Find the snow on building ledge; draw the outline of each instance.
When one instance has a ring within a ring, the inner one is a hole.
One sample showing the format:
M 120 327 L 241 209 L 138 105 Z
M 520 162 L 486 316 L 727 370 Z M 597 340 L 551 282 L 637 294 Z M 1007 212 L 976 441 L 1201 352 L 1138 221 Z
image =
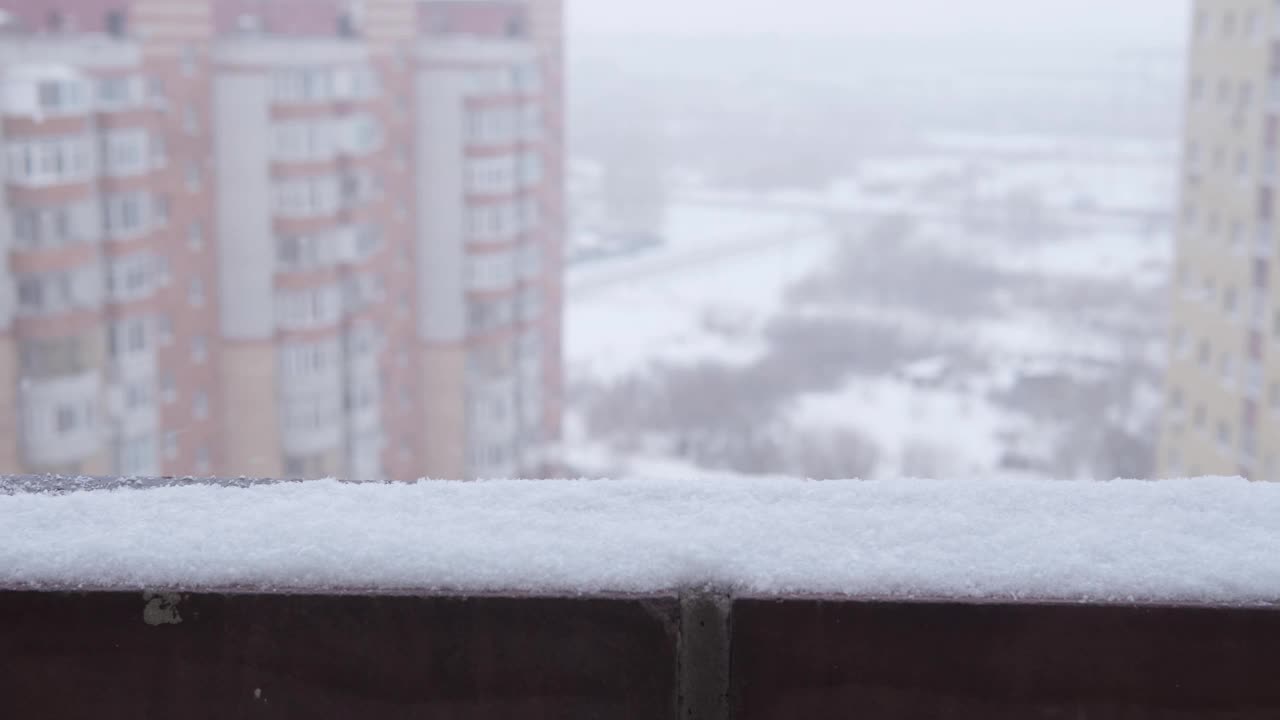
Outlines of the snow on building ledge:
M 695 588 L 746 596 L 804 596 L 981 601 L 1268 605 L 1280 596 L 1280 486 L 1223 478 L 1153 482 L 903 481 L 689 480 L 419 482 L 406 484 L 229 481 L 217 484 L 174 481 L 0 479 L 0 588 L 235 589 L 261 592 L 505 593 L 551 595 L 672 593 Z

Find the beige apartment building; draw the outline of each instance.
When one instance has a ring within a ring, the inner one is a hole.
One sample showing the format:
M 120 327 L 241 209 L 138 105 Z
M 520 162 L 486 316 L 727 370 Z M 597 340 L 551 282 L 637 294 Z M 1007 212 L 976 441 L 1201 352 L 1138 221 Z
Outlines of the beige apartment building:
M 1276 185 L 1280 146 L 1280 3 L 1275 0 L 1198 0 L 1195 4 L 1190 37 L 1180 209 L 1175 264 L 1171 285 L 1172 321 L 1165 408 L 1157 466 L 1160 476 L 1237 475 L 1263 480 L 1280 480 L 1280 293 L 1272 276 L 1278 241 Z
M 504 477 L 554 473 L 560 409 L 560 251 L 563 222 L 561 2 L 552 0 L 0 0 L 0 143 L 4 151 L 0 243 L 0 472 L 143 475 L 196 474 L 355 478 Z

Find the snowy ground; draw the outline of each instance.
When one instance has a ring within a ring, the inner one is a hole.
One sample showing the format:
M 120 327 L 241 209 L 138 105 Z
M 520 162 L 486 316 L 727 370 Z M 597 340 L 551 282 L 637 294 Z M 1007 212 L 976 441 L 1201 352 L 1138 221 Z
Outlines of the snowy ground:
M 688 362 L 710 358 L 731 363 L 749 362 L 759 354 L 758 327 L 779 309 L 786 287 L 804 278 L 830 252 L 831 236 L 812 215 L 790 211 L 712 209 L 696 206 L 675 206 L 669 212 L 665 247 L 639 255 L 586 263 L 571 268 L 567 278 L 569 300 L 564 338 L 570 379 L 603 381 L 644 370 L 656 362 Z
M 568 278 L 565 361 L 570 387 L 565 454 L 571 466 L 587 474 L 625 473 L 664 477 L 730 469 L 688 456 L 683 444 L 650 428 L 602 427 L 597 399 L 610 389 L 645 381 L 644 392 L 662 391 L 661 376 L 675 368 L 711 368 L 707 380 L 739 375 L 746 379 L 736 393 L 769 395 L 769 401 L 734 407 L 748 422 L 791 437 L 847 429 L 872 442 L 878 450 L 867 474 L 882 477 L 918 474 L 957 476 L 1000 472 L 1078 477 L 1098 474 L 1088 453 L 1114 452 L 1084 418 L 1094 411 L 1139 436 L 1159 405 L 1153 382 L 1162 330 L 1162 292 L 1172 252 L 1166 222 L 1174 199 L 1170 155 L 1138 141 L 1101 148 L 1034 138 L 1005 142 L 945 136 L 929 152 L 864 161 L 856 173 L 824 190 L 747 194 L 705 187 L 689 172 L 675 187 L 665 249 L 651 253 L 575 267 Z M 1080 418 L 1058 418 L 1041 406 L 1063 391 L 1100 405 L 1079 407 Z M 875 245 L 876 227 L 903 214 L 915 223 L 886 247 Z M 910 376 L 912 364 L 935 355 L 950 369 L 930 381 Z M 796 376 L 790 389 L 762 388 L 781 361 Z M 850 367 L 839 378 L 806 378 L 842 361 Z M 865 268 L 836 272 L 850 258 L 866 257 Z M 830 330 L 796 334 L 807 322 Z

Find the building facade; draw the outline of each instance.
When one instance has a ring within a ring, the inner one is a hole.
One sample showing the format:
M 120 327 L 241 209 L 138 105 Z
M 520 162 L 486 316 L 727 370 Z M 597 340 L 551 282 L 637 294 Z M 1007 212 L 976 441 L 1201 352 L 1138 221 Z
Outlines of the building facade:
M 0 424 L 0 471 L 111 474 L 202 474 L 376 478 L 511 476 L 552 472 L 559 429 L 560 246 L 563 231 L 562 18 L 558 2 L 373 0 L 358 3 L 306 1 L 306 11 L 256 0 L 0 0 L 8 14 L 0 45 L 3 61 L 5 267 L 0 281 Z
M 1280 343 L 1280 298 L 1273 275 L 1277 244 L 1276 185 L 1280 146 L 1280 4 L 1272 0 L 1199 0 L 1195 5 L 1191 31 L 1181 189 L 1181 215 L 1177 237 L 1175 273 L 1171 283 L 1172 323 L 1165 410 L 1158 462 L 1162 476 L 1221 474 L 1268 480 L 1280 480 Z

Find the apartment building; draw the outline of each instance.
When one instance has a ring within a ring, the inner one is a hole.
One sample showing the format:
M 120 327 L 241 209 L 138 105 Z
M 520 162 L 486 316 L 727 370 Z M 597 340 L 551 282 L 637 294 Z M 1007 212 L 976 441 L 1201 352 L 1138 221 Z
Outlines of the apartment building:
M 386 0 L 290 3 L 249 0 L 0 1 L 9 16 L 0 42 L 3 64 L 7 265 L 0 277 L 0 416 L 0 470 L 31 472 L 214 474 L 379 478 L 503 476 L 549 471 L 559 428 L 560 241 L 563 215 L 559 3 Z
M 1180 224 L 1177 235 L 1176 266 L 1171 285 L 1173 311 L 1166 398 L 1158 465 L 1162 476 L 1225 474 L 1267 480 L 1280 480 L 1280 355 L 1280 298 L 1273 279 L 1276 248 L 1276 172 L 1280 142 L 1280 3 L 1275 0 L 1199 0 L 1195 5 L 1190 38 Z

